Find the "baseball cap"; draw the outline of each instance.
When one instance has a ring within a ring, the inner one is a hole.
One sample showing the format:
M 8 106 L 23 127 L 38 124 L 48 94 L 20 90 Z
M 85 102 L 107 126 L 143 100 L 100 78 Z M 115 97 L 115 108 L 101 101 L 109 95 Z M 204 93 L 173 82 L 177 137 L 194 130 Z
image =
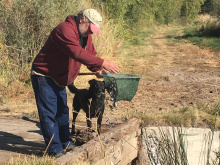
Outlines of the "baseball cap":
M 100 14 L 94 9 L 85 9 L 83 12 L 84 16 L 85 16 L 91 21 L 90 26 L 92 32 L 96 34 L 99 34 L 99 30 L 102 22 L 102 18 Z

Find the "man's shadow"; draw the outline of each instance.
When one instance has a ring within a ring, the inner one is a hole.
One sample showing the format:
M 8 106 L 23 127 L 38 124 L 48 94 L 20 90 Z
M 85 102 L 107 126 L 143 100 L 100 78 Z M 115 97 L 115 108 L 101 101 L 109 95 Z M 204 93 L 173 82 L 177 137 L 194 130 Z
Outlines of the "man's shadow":
M 16 135 L 15 134 L 3 131 L 0 131 L 0 150 L 10 151 L 13 152 L 30 155 L 33 154 L 40 156 L 42 156 L 44 151 L 46 148 L 46 146 L 44 142 L 40 141 L 25 141 L 23 138 L 23 137 Z M 36 126 L 40 129 L 38 130 L 29 131 L 26 133 L 31 132 L 41 134 L 40 128 L 40 125 L 38 121 L 32 120 L 27 117 L 23 116 L 22 119 L 31 122 L 36 123 Z M 20 127 L 16 128 L 19 129 L 19 128 Z M 28 125 L 27 126 L 28 128 Z
M 40 122 L 35 120 L 33 120 L 25 116 L 22 117 L 23 120 L 31 122 L 36 124 L 36 125 L 39 129 L 39 130 L 29 131 L 27 132 L 32 132 L 37 133 L 41 135 L 42 135 L 42 132 L 40 131 Z
M 13 152 L 30 155 L 33 154 L 40 155 L 38 156 L 42 155 L 43 151 L 46 148 L 44 143 L 40 142 L 26 141 L 21 137 L 13 134 L 2 131 L 0 131 L 0 150 L 10 151 Z

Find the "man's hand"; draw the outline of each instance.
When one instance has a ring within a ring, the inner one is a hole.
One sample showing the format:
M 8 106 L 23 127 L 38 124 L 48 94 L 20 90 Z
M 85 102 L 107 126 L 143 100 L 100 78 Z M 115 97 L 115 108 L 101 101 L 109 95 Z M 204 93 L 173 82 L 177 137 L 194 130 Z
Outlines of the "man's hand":
M 105 59 L 102 65 L 103 68 L 111 73 L 118 73 L 119 71 L 119 67 L 117 65 L 110 61 L 106 60 Z

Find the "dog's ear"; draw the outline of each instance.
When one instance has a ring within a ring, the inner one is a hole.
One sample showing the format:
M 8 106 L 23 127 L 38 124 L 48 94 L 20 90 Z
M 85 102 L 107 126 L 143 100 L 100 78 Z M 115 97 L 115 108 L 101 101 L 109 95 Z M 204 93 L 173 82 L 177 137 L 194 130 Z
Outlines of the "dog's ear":
M 89 84 L 91 85 L 97 80 L 93 79 L 91 80 L 89 80 Z

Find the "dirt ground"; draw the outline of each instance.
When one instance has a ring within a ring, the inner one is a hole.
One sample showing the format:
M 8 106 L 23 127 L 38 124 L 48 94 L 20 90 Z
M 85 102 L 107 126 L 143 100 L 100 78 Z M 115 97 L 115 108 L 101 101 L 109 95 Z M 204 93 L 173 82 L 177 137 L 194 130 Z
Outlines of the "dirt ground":
M 182 33 L 183 27 L 176 27 L 173 31 L 173 26 L 160 29 L 146 41 L 148 43 L 143 46 L 139 46 L 132 51 L 136 51 L 137 49 L 142 50 L 142 54 L 140 52 L 141 58 L 131 59 L 135 61 L 132 69 L 141 74 L 144 78 L 140 79 L 138 90 L 131 103 L 127 102 L 118 102 L 118 111 L 123 112 L 126 114 L 131 113 L 142 112 L 151 113 L 169 111 L 190 106 L 197 106 L 207 104 L 218 103 L 220 96 L 220 52 L 214 51 L 208 48 L 202 48 L 195 45 L 186 40 L 181 42 L 169 41 L 166 36 L 171 34 L 181 38 L 183 34 Z M 144 53 L 153 55 L 147 58 L 141 56 Z M 175 31 L 175 34 L 172 33 Z
M 162 30 L 150 39 L 153 41 L 153 50 L 157 51 L 157 56 L 150 59 L 146 65 L 150 68 L 144 79 L 141 79 L 138 92 L 133 101 L 135 104 L 139 105 L 138 109 L 147 111 L 170 110 L 176 107 L 180 107 L 193 105 L 198 104 L 212 103 L 219 101 L 220 87 L 220 52 L 216 52 L 209 49 L 201 48 L 187 41 L 185 43 L 181 43 L 169 42 L 165 36 L 167 35 L 167 31 Z M 177 36 L 181 37 L 181 33 Z
M 209 104 L 218 102 L 220 95 L 220 53 L 207 48 L 201 48 L 185 40 L 184 42 L 170 42 L 165 36 L 172 33 L 173 27 L 159 28 L 156 33 L 146 40 L 144 45 L 134 47 L 133 50 L 138 50 L 142 51 L 139 58 L 131 59 L 133 65 L 130 70 L 144 77 L 140 79 L 138 90 L 132 102 L 120 101 L 117 104 L 119 108 L 111 110 L 108 103 L 106 108 L 103 121 L 106 125 L 103 127 L 103 131 L 109 129 L 115 124 L 122 122 L 124 116 L 128 116 L 138 112 L 143 112 L 150 113 L 168 111 L 188 106 L 203 104 Z M 4 120 L 8 120 L 7 124 L 12 123 L 18 123 L 17 128 L 19 128 L 22 124 L 22 117 L 30 119 L 36 116 L 36 107 L 32 91 L 26 94 L 26 95 L 24 100 L 17 99 L 11 101 L 6 104 L 0 105 L 0 116 L 4 118 Z M 9 154 L 21 152 L 20 151 L 12 148 L 14 147 L 7 148 L 0 146 L 0 155 L 5 153 Z M 175 30 L 175 34 L 178 38 L 182 36 L 182 28 L 176 26 Z M 0 137 L 3 138 L 7 132 L 10 133 L 10 130 L 6 130 L 2 131 L 2 125 L 0 125 Z M 85 114 L 81 113 L 78 118 L 77 121 L 85 122 Z M 71 110 L 72 94 L 68 93 L 68 104 Z M 149 57 L 145 58 L 143 54 L 152 54 Z M 82 79 L 89 79 L 94 77 L 90 76 Z M 37 118 L 35 123 L 39 124 Z M 34 153 L 34 152 L 27 152 L 27 154 Z M 20 116 L 18 117 L 12 117 L 13 116 Z M 19 137 L 22 138 L 23 134 Z M 121 69 L 123 71 L 129 71 Z

